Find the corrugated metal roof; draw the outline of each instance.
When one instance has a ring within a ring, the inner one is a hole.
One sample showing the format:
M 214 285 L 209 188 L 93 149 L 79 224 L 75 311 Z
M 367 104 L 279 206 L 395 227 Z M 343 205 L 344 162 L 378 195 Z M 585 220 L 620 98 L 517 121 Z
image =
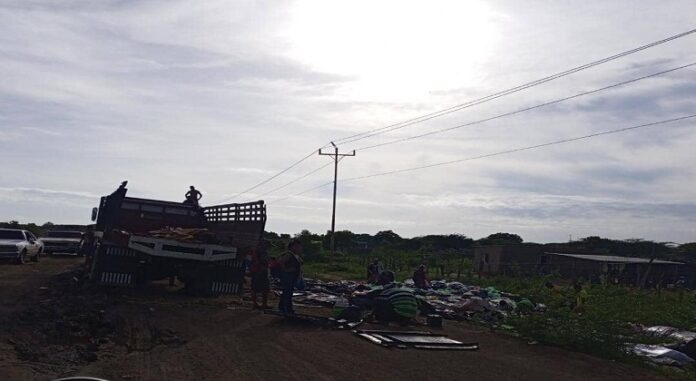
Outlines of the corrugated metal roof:
M 548 252 L 544 254 L 546 254 L 562 256 L 575 258 L 579 259 L 603 262 L 624 263 L 649 263 L 650 259 L 645 258 L 633 257 L 626 257 L 606 255 L 596 255 L 574 254 L 552 253 Z M 653 262 L 655 264 L 682 264 L 684 263 L 678 262 L 655 259 Z

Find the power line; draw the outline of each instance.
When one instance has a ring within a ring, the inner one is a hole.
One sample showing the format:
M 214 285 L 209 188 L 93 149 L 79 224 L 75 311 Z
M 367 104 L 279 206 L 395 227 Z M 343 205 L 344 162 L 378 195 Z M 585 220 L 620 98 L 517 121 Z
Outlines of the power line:
M 529 107 L 501 114 L 495 116 L 442 129 L 432 131 L 421 134 L 367 146 L 356 148 L 356 151 L 360 151 L 407 141 L 438 134 L 461 128 L 470 126 L 509 116 L 528 111 L 543 107 L 560 103 L 569 100 L 596 93 L 610 89 L 637 82 L 646 79 L 666 74 L 690 67 L 695 66 L 696 62 L 651 74 L 625 81 L 624 81 L 600 88 L 588 91 Z
M 691 115 L 675 118 L 624 128 L 605 131 L 577 137 L 558 140 L 535 145 L 516 148 L 483 155 L 474 156 L 466 158 L 436 163 L 432 164 L 402 169 L 394 170 L 368 175 L 344 179 L 343 181 L 351 181 L 381 176 L 412 171 L 446 165 L 462 162 L 475 160 L 529 150 L 576 141 L 587 139 L 599 136 L 614 134 L 642 128 L 674 122 L 696 117 L 696 113 Z
M 647 127 L 665 124 L 690 119 L 696 117 L 696 114 L 690 115 L 653 122 L 634 126 L 611 130 L 604 131 L 572 138 L 563 139 L 535 145 L 520 147 L 492 153 L 480 155 L 454 160 L 436 163 L 420 166 L 388 171 L 344 179 L 343 181 L 356 181 L 376 177 L 413 171 L 463 162 L 498 156 L 541 148 L 549 146 L 561 144 L 607 135 L 615 134 Z M 332 184 L 334 182 L 328 182 L 292 195 L 273 201 L 273 204 L 295 197 Z
M 309 189 L 300 192 L 289 196 L 286 196 L 282 198 L 274 200 L 266 204 L 275 204 L 275 203 L 283 201 L 290 198 L 302 195 L 314 190 L 333 184 L 333 181 L 331 181 Z M 325 165 L 317 169 L 322 169 L 327 166 L 333 164 L 333 162 L 330 162 L 326 165 Z M 339 157 L 339 162 L 344 159 L 343 158 L 342 156 L 340 159 Z M 312 172 L 316 172 L 316 169 L 315 171 Z
M 272 190 L 262 194 L 258 196 L 261 197 L 268 195 L 288 186 L 313 174 L 333 164 L 333 159 L 332 161 L 314 169 L 314 170 L 308 172 L 292 181 L 289 182 Z M 343 160 L 344 156 L 343 156 L 339 158 L 339 162 Z
M 467 108 L 471 107 L 514 93 L 563 77 L 639 52 L 692 34 L 696 32 L 696 28 L 688 31 L 681 33 L 626 51 L 595 61 L 558 73 L 533 81 L 477 99 L 473 100 L 415 118 L 380 128 L 353 135 L 333 141 L 344 144 L 364 139 L 399 129 L 458 111 Z
M 360 151 L 403 142 L 433 135 L 457 129 L 487 122 L 493 120 L 540 108 L 600 92 L 655 77 L 691 67 L 696 65 L 696 62 L 688 64 L 636 78 L 620 82 L 600 88 L 584 92 L 525 108 L 483 119 L 443 129 L 432 131 L 425 133 L 382 143 L 357 148 L 356 151 Z M 260 195 L 260 197 L 268 195 L 295 183 L 329 166 L 332 163 L 328 163 L 306 173 L 291 181 Z
M 360 140 L 426 121 L 441 116 L 483 103 L 539 85 L 571 74 L 645 50 L 692 34 L 696 32 L 696 28 L 688 31 L 678 34 L 626 51 L 583 65 L 549 76 L 493 94 L 457 105 L 398 123 L 335 140 L 335 142 L 348 143 Z M 217 203 L 225 202 L 250 192 L 271 181 L 310 158 L 317 151 L 313 151 L 284 169 L 264 180 L 245 190 L 223 200 Z M 319 148 L 327 148 L 328 144 Z
M 300 164 L 314 155 L 316 151 L 312 151 L 311 153 L 305 156 L 279 172 L 249 188 L 230 197 L 224 199 L 215 203 L 215 204 L 219 204 L 236 198 L 244 194 L 248 193 L 269 182 L 290 170 Z
M 291 198 L 297 197 L 299 196 L 310 192 L 333 184 L 333 181 L 329 181 L 331 182 L 324 183 L 320 185 L 305 190 L 298 193 L 287 196 L 267 203 L 269 205 L 275 204 Z
M 268 195 L 295 183 L 329 166 L 333 164 L 333 162 L 328 162 L 326 164 L 316 168 L 315 169 L 310 171 L 291 181 L 273 189 L 258 196 L 261 197 Z

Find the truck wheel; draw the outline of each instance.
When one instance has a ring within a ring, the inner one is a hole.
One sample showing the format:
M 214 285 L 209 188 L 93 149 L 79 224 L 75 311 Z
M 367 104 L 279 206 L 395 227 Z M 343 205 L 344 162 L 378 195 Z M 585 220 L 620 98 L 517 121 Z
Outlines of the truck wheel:
M 16 263 L 21 265 L 26 263 L 26 250 L 23 250 L 19 255 L 17 259 L 16 258 Z

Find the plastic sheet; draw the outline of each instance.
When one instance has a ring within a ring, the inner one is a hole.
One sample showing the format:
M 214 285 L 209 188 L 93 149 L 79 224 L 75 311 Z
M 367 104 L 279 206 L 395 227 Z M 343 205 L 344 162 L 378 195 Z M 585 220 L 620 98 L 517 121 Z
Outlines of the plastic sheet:
M 687 355 L 681 352 L 659 345 L 635 344 L 629 346 L 629 350 L 639 356 L 645 357 L 654 362 L 659 364 L 683 367 L 692 366 L 696 363 L 696 361 Z
M 692 341 L 696 339 L 696 332 L 686 331 L 680 330 L 676 328 L 667 326 L 652 326 L 648 327 L 644 327 L 643 332 L 649 336 L 665 338 L 668 341 L 677 342 L 675 343 L 685 344 Z

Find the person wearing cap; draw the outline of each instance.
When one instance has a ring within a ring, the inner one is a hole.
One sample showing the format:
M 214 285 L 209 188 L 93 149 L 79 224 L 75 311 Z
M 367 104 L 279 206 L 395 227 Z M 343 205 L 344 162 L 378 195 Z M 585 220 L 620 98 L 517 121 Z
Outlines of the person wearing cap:
M 302 254 L 302 243 L 296 239 L 289 242 L 287 247 L 287 251 L 279 256 L 278 261 L 280 268 L 280 276 L 282 293 L 279 302 L 279 312 L 286 314 L 294 314 L 292 298 L 293 292 L 296 285 L 301 274 L 303 265 L 303 261 L 300 255 Z
M 202 197 L 202 195 L 200 191 L 196 190 L 194 186 L 190 186 L 190 190 L 184 195 L 186 199 L 184 203 L 193 205 L 198 206 L 199 202 Z

